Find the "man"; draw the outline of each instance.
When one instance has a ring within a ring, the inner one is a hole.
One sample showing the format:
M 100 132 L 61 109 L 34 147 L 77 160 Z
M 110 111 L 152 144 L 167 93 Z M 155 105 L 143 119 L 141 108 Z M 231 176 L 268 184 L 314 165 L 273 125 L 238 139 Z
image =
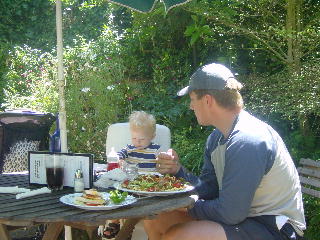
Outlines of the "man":
M 194 111 L 199 124 L 205 126 L 214 126 L 215 130 L 208 137 L 204 154 L 204 162 L 201 175 L 197 177 L 188 172 L 180 165 L 177 153 L 173 150 L 158 155 L 157 168 L 160 173 L 169 173 L 186 179 L 195 186 L 199 197 L 192 208 L 187 210 L 181 209 L 159 215 L 156 219 L 144 221 L 145 228 L 150 240 L 167 239 L 174 239 L 249 240 L 264 240 L 301 239 L 305 225 L 301 188 L 297 172 L 293 162 L 280 136 L 270 126 L 254 117 L 244 110 L 242 98 L 239 92 L 242 86 L 234 77 L 230 70 L 222 65 L 213 63 L 199 68 L 191 77 L 189 86 L 178 92 L 179 97 L 188 93 L 190 97 L 190 109 Z

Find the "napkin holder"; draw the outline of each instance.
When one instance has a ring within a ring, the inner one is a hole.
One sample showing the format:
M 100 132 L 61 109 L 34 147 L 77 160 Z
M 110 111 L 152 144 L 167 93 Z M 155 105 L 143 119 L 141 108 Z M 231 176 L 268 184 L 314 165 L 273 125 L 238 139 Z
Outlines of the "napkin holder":
M 28 154 L 29 181 L 29 185 L 42 186 L 46 186 L 46 176 L 45 159 L 52 158 L 56 155 L 58 155 L 64 159 L 64 187 L 74 187 L 74 175 L 77 169 L 81 169 L 83 173 L 83 177 L 85 188 L 92 188 L 93 184 L 93 154 L 83 153 L 65 153 L 55 152 L 33 151 L 29 151 Z

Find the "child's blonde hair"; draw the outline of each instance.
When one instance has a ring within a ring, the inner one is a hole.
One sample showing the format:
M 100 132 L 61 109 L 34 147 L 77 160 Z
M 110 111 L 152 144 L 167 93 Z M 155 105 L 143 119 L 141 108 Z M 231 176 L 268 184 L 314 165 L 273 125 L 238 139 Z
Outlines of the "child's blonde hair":
M 135 129 L 142 130 L 148 133 L 150 133 L 150 135 L 155 136 L 156 130 L 156 121 L 153 115 L 147 113 L 143 111 L 134 111 L 129 117 L 130 130 L 131 129 Z

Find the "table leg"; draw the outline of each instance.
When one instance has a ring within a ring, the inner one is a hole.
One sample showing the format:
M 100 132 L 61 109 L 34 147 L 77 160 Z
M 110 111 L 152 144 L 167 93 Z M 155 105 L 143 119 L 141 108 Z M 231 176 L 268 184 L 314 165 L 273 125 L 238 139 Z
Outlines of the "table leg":
M 42 240 L 57 240 L 64 226 L 63 223 L 50 223 L 47 228 L 43 237 Z
M 2 224 L 0 224 L 0 239 L 3 240 L 11 240 L 11 238 L 8 230 L 6 225 Z
M 128 238 L 133 231 L 135 226 L 142 218 L 132 218 L 125 220 L 124 224 L 121 228 L 115 239 L 116 240 L 124 240 L 128 239 Z
M 72 240 L 72 231 L 70 226 L 64 226 L 65 234 L 65 240 Z
M 95 230 L 98 228 L 95 226 L 93 227 L 87 226 L 85 229 L 87 233 L 90 240 L 92 240 L 94 236 Z

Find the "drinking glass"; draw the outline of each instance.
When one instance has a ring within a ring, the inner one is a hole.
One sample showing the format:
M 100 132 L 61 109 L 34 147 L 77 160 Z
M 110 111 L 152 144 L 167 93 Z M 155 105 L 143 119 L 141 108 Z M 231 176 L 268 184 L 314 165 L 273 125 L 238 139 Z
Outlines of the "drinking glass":
M 126 174 L 128 179 L 131 180 L 135 178 L 137 175 L 138 177 L 138 165 L 134 163 L 126 162 L 123 165 L 123 169 L 125 173 Z
M 46 176 L 48 188 L 54 191 L 63 189 L 64 171 L 64 160 L 62 156 L 58 155 L 50 155 L 50 157 L 45 160 L 46 172 Z

